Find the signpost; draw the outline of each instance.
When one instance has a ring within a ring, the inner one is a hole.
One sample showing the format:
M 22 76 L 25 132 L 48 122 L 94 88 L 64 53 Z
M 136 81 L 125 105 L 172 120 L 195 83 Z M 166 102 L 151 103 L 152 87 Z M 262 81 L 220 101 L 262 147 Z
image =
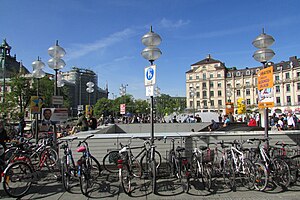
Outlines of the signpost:
M 259 71 L 258 74 L 258 107 L 261 109 L 266 108 L 270 108 L 274 107 L 274 99 L 273 88 L 274 84 L 273 79 L 273 66 L 270 66 Z

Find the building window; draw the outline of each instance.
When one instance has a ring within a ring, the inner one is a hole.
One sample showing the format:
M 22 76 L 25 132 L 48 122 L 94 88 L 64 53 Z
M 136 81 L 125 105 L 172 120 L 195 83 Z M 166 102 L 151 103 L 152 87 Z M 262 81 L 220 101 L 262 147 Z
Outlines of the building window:
M 217 87 L 220 88 L 222 87 L 221 81 L 220 83 L 219 81 Z
M 190 101 L 190 107 L 193 107 L 193 101 Z
M 204 89 L 206 89 L 206 82 L 202 83 L 203 90 Z
M 207 107 L 207 100 L 204 100 L 203 103 L 204 106 Z
M 280 104 L 281 102 L 280 101 L 280 97 L 276 97 L 276 104 Z
M 203 98 L 207 98 L 207 91 L 203 91 L 202 94 L 203 94 Z
M 290 92 L 290 84 L 286 84 L 286 91 L 289 92 Z
M 210 97 L 214 97 L 214 91 L 210 91 Z
M 210 87 L 214 88 L 212 87 L 214 87 L 214 83 L 212 82 L 210 82 Z
M 250 94 L 250 89 L 246 89 L 246 95 L 249 96 Z
M 240 87 L 240 83 L 238 83 L 240 82 L 236 83 L 236 87 L 239 88 Z
M 297 77 L 300 77 L 300 72 L 297 72 Z
M 189 80 L 192 80 L 192 75 L 190 75 L 189 78 Z
M 276 93 L 280 93 L 280 86 L 276 86 Z
M 227 77 L 231 77 L 231 73 L 229 71 L 227 74 Z
M 246 99 L 246 104 L 249 105 L 251 104 L 251 100 L 250 99 Z
M 287 104 L 290 105 L 291 105 L 291 96 L 287 96 Z
M 199 98 L 200 98 L 200 92 L 196 92 L 196 97 Z
M 275 77 L 275 81 L 278 81 L 279 79 L 279 75 L 276 75 Z
M 218 96 L 221 97 L 222 95 L 222 91 L 220 90 L 218 90 Z
M 237 90 L 237 96 L 241 96 L 241 94 L 240 90 Z
M 206 80 L 206 73 L 203 73 L 203 80 Z
M 210 76 L 210 78 L 213 78 L 213 73 L 211 73 Z
M 290 79 L 290 73 L 288 72 L 286 73 L 285 74 L 286 79 Z
M 246 82 L 246 86 L 249 87 L 250 87 L 250 81 L 248 79 Z
M 197 89 L 199 89 L 199 85 L 197 83 L 196 88 Z
M 246 75 L 250 75 L 250 70 L 247 70 L 246 73 Z
M 199 75 L 196 75 L 196 79 L 199 79 Z
M 221 78 L 221 73 L 218 73 L 217 76 L 219 78 Z
M 212 107 L 213 105 L 214 107 L 214 100 L 212 100 L 210 102 Z
M 200 101 L 197 101 L 197 107 L 200 108 Z
M 239 70 L 237 73 L 236 71 L 236 76 L 240 76 L 241 74 Z
M 300 95 L 297 96 L 298 102 L 297 100 L 299 106 L 300 104 Z
M 191 91 L 189 95 L 191 99 L 192 98 L 194 97 L 194 93 L 192 92 Z
M 297 83 L 297 90 L 300 90 L 300 83 Z
M 218 100 L 218 104 L 219 106 L 222 105 L 222 100 Z

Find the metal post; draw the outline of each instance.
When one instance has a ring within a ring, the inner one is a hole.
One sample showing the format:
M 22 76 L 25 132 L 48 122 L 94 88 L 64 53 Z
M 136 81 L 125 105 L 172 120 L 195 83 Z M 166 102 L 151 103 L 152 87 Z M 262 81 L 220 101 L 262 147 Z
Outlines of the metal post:
M 2 54 L 3 54 L 2 57 L 2 61 L 3 77 L 3 96 L 2 100 L 4 107 L 4 111 L 5 109 L 5 93 L 6 91 L 5 92 L 6 86 L 6 82 L 5 80 L 6 74 L 5 70 L 6 72 L 5 67 L 5 60 L 6 54 L 5 56 L 6 51 L 5 53 L 5 49 L 4 47 Z M 5 110 L 4 113 L 5 115 Z
M 154 101 L 153 96 L 150 96 L 151 100 L 151 113 L 150 111 L 151 119 L 151 144 L 154 144 L 154 122 L 153 111 Z
M 57 93 L 57 79 L 58 69 L 55 69 L 55 81 L 54 94 L 56 97 Z

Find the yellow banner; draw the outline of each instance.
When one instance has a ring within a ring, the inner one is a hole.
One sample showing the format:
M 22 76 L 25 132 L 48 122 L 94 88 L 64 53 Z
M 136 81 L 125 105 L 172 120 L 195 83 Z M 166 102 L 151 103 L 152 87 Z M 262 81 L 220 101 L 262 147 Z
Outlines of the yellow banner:
M 259 71 L 258 76 L 258 90 L 262 90 L 268 88 L 273 88 L 274 83 L 273 80 L 273 66 L 270 67 L 266 68 L 265 68 Z
M 39 114 L 41 111 L 41 109 L 43 105 L 44 101 L 44 97 L 38 96 L 31 96 L 30 105 L 31 114 Z

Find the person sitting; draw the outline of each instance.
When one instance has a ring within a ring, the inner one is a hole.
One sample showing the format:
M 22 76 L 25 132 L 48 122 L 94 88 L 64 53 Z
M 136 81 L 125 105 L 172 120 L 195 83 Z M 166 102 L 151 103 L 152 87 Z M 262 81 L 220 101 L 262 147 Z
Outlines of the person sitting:
M 89 113 L 88 116 L 88 125 L 91 130 L 95 130 L 97 127 L 97 122 L 96 118 L 93 117 L 92 113 Z
M 229 115 L 224 115 L 224 122 L 223 127 L 227 127 L 229 125 L 230 121 L 229 117 L 227 116 Z
M 78 116 L 79 117 L 77 122 L 76 125 L 77 126 L 74 126 L 70 132 L 70 134 L 73 134 L 79 131 L 88 131 L 88 127 L 89 128 L 87 119 L 83 113 L 79 113 Z
M 209 126 L 208 127 L 209 131 L 216 131 L 219 127 L 219 126 L 216 122 L 216 121 L 212 119 L 211 122 L 213 123 Z

